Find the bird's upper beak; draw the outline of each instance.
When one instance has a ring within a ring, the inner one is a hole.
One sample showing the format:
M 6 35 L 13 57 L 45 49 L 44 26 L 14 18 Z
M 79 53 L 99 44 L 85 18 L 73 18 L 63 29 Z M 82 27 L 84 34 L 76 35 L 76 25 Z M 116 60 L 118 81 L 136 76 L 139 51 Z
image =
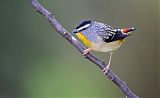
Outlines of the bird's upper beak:
M 78 32 L 77 29 L 75 29 L 71 32 L 73 33 L 77 33 Z
M 127 34 L 129 35 L 133 34 L 130 32 L 135 30 L 135 28 L 131 27 L 133 28 L 127 28 L 121 29 L 122 32 Z

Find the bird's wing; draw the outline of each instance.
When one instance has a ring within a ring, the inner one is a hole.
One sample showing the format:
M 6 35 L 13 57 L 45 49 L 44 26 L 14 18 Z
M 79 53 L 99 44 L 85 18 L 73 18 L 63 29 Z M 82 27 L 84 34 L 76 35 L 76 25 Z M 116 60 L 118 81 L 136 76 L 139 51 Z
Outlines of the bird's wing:
M 102 41 L 109 43 L 107 42 L 112 42 L 114 37 L 116 33 L 114 31 L 113 33 L 113 28 L 109 27 L 111 26 L 107 26 L 104 28 L 100 28 L 102 29 L 98 30 L 98 36 L 99 36 L 104 40 Z

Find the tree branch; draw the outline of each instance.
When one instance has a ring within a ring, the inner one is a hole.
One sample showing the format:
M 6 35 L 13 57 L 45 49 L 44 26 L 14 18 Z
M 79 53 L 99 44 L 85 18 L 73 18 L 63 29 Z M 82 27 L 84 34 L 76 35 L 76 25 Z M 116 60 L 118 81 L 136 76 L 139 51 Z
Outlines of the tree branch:
M 71 43 L 82 55 L 83 51 L 84 49 L 85 51 L 85 47 L 74 37 L 65 29 L 61 26 L 59 22 L 55 19 L 54 15 L 43 7 L 43 6 L 39 4 L 37 0 L 30 0 L 31 5 L 33 6 L 35 10 L 45 17 L 50 23 L 52 26 L 57 32 L 58 33 Z M 127 98 L 138 98 L 135 94 L 131 92 L 131 91 L 128 87 L 125 82 L 120 79 L 110 70 L 108 70 L 108 71 L 105 75 L 114 83 L 119 87 L 126 97 Z M 104 67 L 105 69 L 106 63 L 105 65 L 104 61 L 99 60 L 97 57 L 92 54 L 88 53 L 90 54 L 88 54 L 84 57 L 89 60 L 95 64 L 102 70 Z

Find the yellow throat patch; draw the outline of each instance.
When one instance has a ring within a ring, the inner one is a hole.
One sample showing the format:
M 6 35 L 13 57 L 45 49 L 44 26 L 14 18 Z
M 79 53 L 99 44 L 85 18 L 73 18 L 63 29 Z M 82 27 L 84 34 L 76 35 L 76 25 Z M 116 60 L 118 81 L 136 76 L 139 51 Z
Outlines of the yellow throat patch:
M 83 41 L 82 42 L 87 46 L 90 46 L 91 44 L 91 43 L 84 35 L 79 32 L 76 33 L 76 34 L 79 39 Z

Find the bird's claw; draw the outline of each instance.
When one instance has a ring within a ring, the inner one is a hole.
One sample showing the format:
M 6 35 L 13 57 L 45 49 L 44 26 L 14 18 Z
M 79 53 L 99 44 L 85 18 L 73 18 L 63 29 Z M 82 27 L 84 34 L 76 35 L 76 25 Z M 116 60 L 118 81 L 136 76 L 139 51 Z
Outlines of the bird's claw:
M 82 55 L 84 56 L 85 55 L 89 53 L 90 50 L 91 52 L 91 48 L 86 49 L 84 50 Z
M 89 52 L 84 50 L 82 55 L 84 56 L 85 55 L 89 53 Z
M 105 75 L 108 71 L 109 70 L 109 66 L 108 65 L 102 70 Z

